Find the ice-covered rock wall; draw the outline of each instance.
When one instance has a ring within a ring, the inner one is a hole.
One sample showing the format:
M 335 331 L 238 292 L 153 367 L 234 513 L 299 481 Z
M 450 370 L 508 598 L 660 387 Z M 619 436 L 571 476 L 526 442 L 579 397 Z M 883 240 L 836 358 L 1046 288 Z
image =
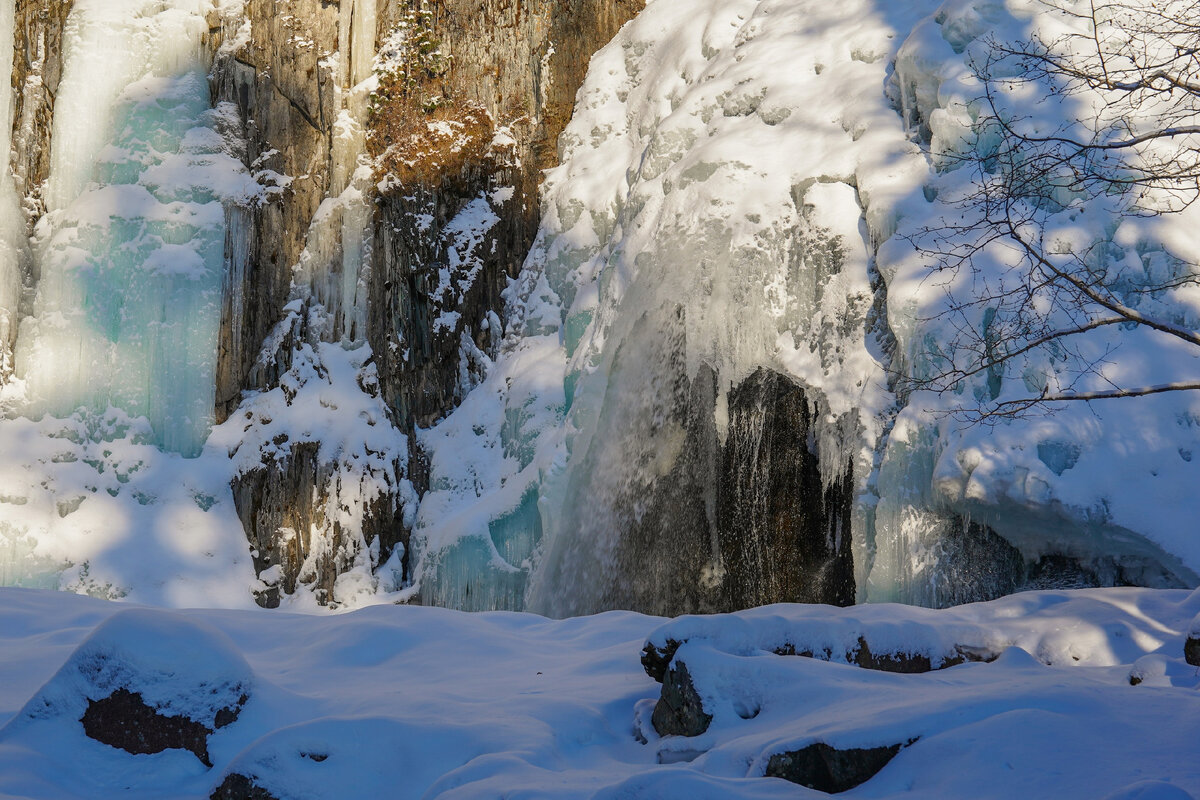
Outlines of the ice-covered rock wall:
M 1191 393 L 1096 405 L 972 426 L 960 415 L 980 402 L 1028 395 L 1053 381 L 1080 389 L 1177 380 L 1195 359 L 1150 334 L 1111 326 L 1081 342 L 1082 363 L 1103 364 L 1088 374 L 1050 346 L 942 394 L 901 391 L 932 368 L 957 325 L 977 326 L 982 338 L 989 319 L 949 313 L 955 291 L 983 294 L 1011 278 L 1003 253 L 957 283 L 944 280 L 943 265 L 933 250 L 914 246 L 925 231 L 970 213 L 959 201 L 973 187 L 953 156 L 975 148 L 983 89 L 975 73 L 998 42 L 1048 41 L 1081 26 L 1081 18 L 1026 2 L 876 4 L 654 3 L 593 59 L 575 114 L 560 142 L 565 164 L 548 176 L 537 243 L 520 278 L 507 292 L 507 337 L 487 379 L 451 417 L 420 436 L 430 455 L 430 491 L 423 501 L 413 542 L 425 601 L 472 607 L 511 607 L 517 603 L 556 615 L 621 606 L 674 614 L 767 600 L 901 600 L 936 606 L 997 596 L 1026 586 L 1174 585 L 1196 582 L 1195 550 L 1185 518 L 1195 416 Z M 1146 294 L 1141 287 L 1196 264 L 1190 213 L 1151 220 L 1121 220 L 1103 197 L 1088 206 L 1067 209 L 1054 247 L 1089 249 L 1118 265 L 1114 284 L 1132 304 L 1192 327 L 1194 300 L 1188 288 Z M 1001 113 L 1030 114 L 1040 130 L 1053 129 L 1076 112 L 1049 100 Z M 815 459 L 817 480 L 768 456 L 772 440 L 755 426 L 779 427 L 780 460 Z M 798 393 L 809 413 L 776 415 L 778 397 Z
M 24 277 L 28 269 L 29 255 L 23 215 L 20 206 L 20 194 L 7 170 L 3 170 L 0 180 L 0 385 L 7 380 L 13 369 L 13 347 L 16 336 Z M 8 153 L 12 145 L 11 137 L 14 97 L 12 83 L 4 83 L 0 88 L 0 153 Z M 0 5 L 0 53 L 8 53 L 13 46 L 15 38 L 16 10 L 15 0 Z
M 971 377 L 949 392 L 916 391 L 908 397 L 889 437 L 880 442 L 879 502 L 872 534 L 873 560 L 865 598 L 939 605 L 988 598 L 1028 585 L 1195 585 L 1200 561 L 1190 522 L 1197 510 L 1191 493 L 1198 407 L 1195 392 L 1067 404 L 1026 415 L 969 425 L 961 411 L 1062 390 L 1082 392 L 1184 380 L 1195 374 L 1196 356 L 1143 328 L 1111 326 L 1045 345 Z M 902 44 L 888 90 L 914 141 L 921 143 L 931 165 L 922 190 L 898 205 L 899 230 L 881 249 L 879 265 L 888 285 L 888 321 L 898 341 L 896 369 L 919 380 L 945 368 L 956 332 L 966 325 L 985 337 L 997 304 L 962 307 L 964 298 L 996 296 L 1022 279 L 1016 250 L 1000 242 L 980 254 L 979 269 L 947 270 L 925 231 L 941 231 L 943 251 L 957 243 L 950 225 L 964 226 L 976 212 L 965 202 L 980 176 L 954 154 L 988 152 L 989 140 L 978 136 L 990 114 L 979 75 L 997 56 L 996 42 L 1054 41 L 1067 58 L 1083 58 L 1093 34 L 1086 3 L 1058 11 L 1023 2 L 989 3 L 952 0 L 918 23 Z M 1120 212 L 1121 198 L 1103 196 L 1073 199 L 1047 222 L 1044 239 L 1051 254 L 1084 253 L 1107 270 L 1107 287 L 1142 312 L 1194 329 L 1198 316 L 1194 288 L 1147 292 L 1145 286 L 1186 277 L 1200 260 L 1194 210 L 1147 219 Z M 1104 98 L 1081 91 L 1053 94 L 1051 84 L 1022 84 L 1022 91 L 1007 91 L 1001 80 L 993 83 L 994 112 L 1042 131 L 1069 130 L 1080 137 Z M 1068 329 L 1078 322 L 1067 305 L 1051 306 L 1050 328 Z M 1002 79 L 1013 72 L 1015 61 L 987 67 Z M 1045 309 L 1047 298 L 1036 293 L 1029 300 Z
M 935 366 L 950 290 L 914 239 L 953 214 L 971 183 L 947 156 L 973 148 L 981 91 L 972 71 L 993 36 L 1008 41 L 1079 24 L 1026 0 L 905 3 L 732 0 L 510 3 L 286 0 L 20 0 L 0 8 L 0 45 L 14 47 L 9 175 L 0 181 L 0 447 L 18 455 L 0 468 L 0 579 L 166 603 L 352 606 L 385 598 L 473 608 L 529 608 L 558 615 L 622 606 L 663 613 L 715 610 L 778 601 L 905 600 L 939 606 L 1036 585 L 1196 582 L 1200 564 L 1187 527 L 1197 410 L 1185 394 L 971 428 L 954 417 L 974 402 L 1016 396 L 1070 376 L 1059 355 L 1041 349 L 941 396 L 904 387 Z M 1189 216 L 1121 222 L 1099 201 L 1058 222 L 1061 247 L 1094 247 L 1129 298 L 1194 328 L 1190 290 L 1145 294 L 1144 283 L 1197 262 Z M 1154 382 L 1192 362 L 1151 336 L 1111 326 L 1080 343 L 1084 357 L 1118 356 L 1082 379 Z M 1053 126 L 1064 107 L 1045 102 L 1037 110 Z
M 572 120 L 560 141 L 565 163 L 547 178 L 542 229 L 519 282 L 509 289 L 509 337 L 488 380 L 424 440 L 431 456 L 431 492 L 422 505 L 415 538 L 422 550 L 421 592 L 428 600 L 489 607 L 524 597 L 534 609 L 560 614 L 623 606 L 670 613 L 789 598 L 848 602 L 854 594 L 850 563 L 850 486 L 871 472 L 870 446 L 889 398 L 882 369 L 873 249 L 881 234 L 861 222 L 864 216 L 886 227 L 888 197 L 905 186 L 907 159 L 920 156 L 880 92 L 896 33 L 870 3 L 833 8 L 768 2 L 670 4 L 654 3 L 593 59 Z M 778 392 L 805 410 L 779 416 L 814 464 L 772 485 L 779 462 L 752 466 L 766 441 L 757 425 Z M 763 505 L 813 510 L 817 525 L 751 510 L 757 492 Z M 774 576 L 803 562 L 802 551 L 819 554 L 791 582 Z M 822 569 L 842 575 L 820 589 Z M 761 370 L 779 377 L 750 379 Z

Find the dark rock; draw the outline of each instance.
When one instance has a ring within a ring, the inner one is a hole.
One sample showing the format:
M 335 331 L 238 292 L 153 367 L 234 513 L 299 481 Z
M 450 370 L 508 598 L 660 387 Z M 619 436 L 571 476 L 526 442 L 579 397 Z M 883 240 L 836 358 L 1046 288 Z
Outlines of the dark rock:
M 1184 656 L 1186 663 L 1192 666 L 1200 667 L 1200 639 L 1194 633 L 1185 640 L 1184 649 Z
M 672 639 L 668 639 L 664 647 L 660 647 L 649 641 L 644 646 L 641 657 L 641 663 L 648 676 L 661 684 L 677 649 L 682 643 Z
M 685 664 L 677 659 L 664 675 L 660 699 L 654 709 L 651 721 L 659 736 L 676 735 L 688 737 L 697 736 L 705 732 L 712 721 L 712 715 L 705 712 L 702 701 L 694 686 L 690 675 Z
M 1025 563 L 1020 551 L 989 527 L 961 516 L 954 516 L 948 531 L 930 546 L 929 553 L 932 561 L 931 572 L 938 576 L 931 604 L 939 608 L 993 599 L 1019 591 L 1025 580 Z
M 280 565 L 280 580 L 256 594 L 256 601 L 265 608 L 278 607 L 282 594 L 292 594 L 301 581 L 313 589 L 319 598 L 333 599 L 333 586 L 339 574 L 350 565 L 341 561 L 352 559 L 356 550 L 336 519 L 329 527 L 333 537 L 332 546 L 322 551 L 324 555 L 311 564 L 312 572 L 302 574 L 302 568 L 313 553 L 312 531 L 326 529 L 326 507 L 333 465 L 320 462 L 318 442 L 294 442 L 284 457 L 237 476 L 232 483 L 235 507 L 251 545 L 257 575 L 275 565 Z M 399 519 L 396 498 L 381 494 L 364 512 L 362 533 L 366 543 L 379 542 L 380 562 L 386 561 L 398 543 L 407 548 L 408 532 Z
M 583 614 L 614 607 L 666 616 L 727 611 L 782 601 L 851 605 L 855 596 L 849 524 L 853 483 L 849 463 L 830 471 L 841 476 L 826 488 L 806 391 L 789 378 L 764 367 L 730 391 L 727 436 L 721 441 L 714 419 L 720 377 L 705 363 L 688 379 L 682 308 L 676 318 L 655 331 L 642 329 L 657 322 L 642 318 L 614 356 L 621 369 L 621 386 L 608 386 L 607 394 L 621 401 L 604 407 L 588 448 L 572 471 L 563 516 L 581 527 L 575 535 L 561 538 L 542 566 L 546 585 L 569 581 L 573 575 L 591 574 L 595 588 L 573 592 L 556 614 Z M 612 531 L 620 531 L 616 545 L 609 548 Z M 630 469 L 639 463 L 654 469 Z
M 872 748 L 855 748 L 840 750 L 819 741 L 799 750 L 780 753 L 771 756 L 765 773 L 767 777 L 778 777 L 825 793 L 837 793 L 846 791 L 864 783 L 882 770 L 901 749 L 901 744 Z
M 858 649 L 848 661 L 862 668 L 880 671 L 904 674 L 917 674 L 931 671 L 932 665 L 929 655 L 922 653 L 897 652 L 873 654 L 865 638 L 860 637 Z M 944 665 L 951 666 L 962 662 L 961 659 L 950 663 Z
M 238 773 L 230 773 L 224 780 L 210 795 L 210 800 L 281 800 L 278 797 L 255 783 L 252 778 Z
M 843 606 L 855 603 L 850 521 L 853 491 L 852 473 L 848 464 L 839 469 L 840 478 L 828 487 L 822 481 L 822 456 L 813 440 L 814 422 L 806 390 L 788 377 L 761 367 L 728 394 L 729 428 L 722 454 L 718 493 L 718 541 L 725 570 L 722 605 L 728 611 L 779 602 L 821 603 Z
M 121 687 L 102 700 L 89 700 L 88 706 L 81 719 L 86 735 L 99 742 L 136 754 L 157 753 L 167 749 L 182 749 L 191 752 L 206 766 L 212 766 L 208 753 L 207 740 L 212 730 L 200 723 L 182 715 L 164 715 L 145 703 L 142 694 Z M 222 727 L 235 721 L 241 709 L 240 705 L 234 708 L 221 709 L 217 714 L 217 726 Z

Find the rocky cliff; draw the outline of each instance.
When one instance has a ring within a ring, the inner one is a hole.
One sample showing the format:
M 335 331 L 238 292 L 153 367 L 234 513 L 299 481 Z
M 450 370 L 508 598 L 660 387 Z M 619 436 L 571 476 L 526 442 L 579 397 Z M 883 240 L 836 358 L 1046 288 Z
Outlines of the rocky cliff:
M 556 139 L 565 124 L 591 54 L 641 7 L 635 0 L 530 3 L 457 1 L 432 3 L 249 0 L 223 4 L 210 17 L 213 102 L 236 109 L 240 153 L 269 200 L 228 209 L 227 274 L 217 374 L 217 421 L 233 415 L 246 392 L 270 392 L 293 368 L 297 348 L 322 342 L 370 343 L 369 380 L 347 388 L 383 397 L 394 428 L 406 435 L 407 454 L 364 479 L 383 488 L 351 513 L 354 524 L 335 524 L 321 509 L 347 506 L 337 498 L 345 479 L 313 443 L 292 443 L 242 470 L 232 488 L 261 573 L 270 577 L 259 599 L 273 605 L 300 580 L 334 602 L 336 577 L 368 548 L 375 567 L 404 550 L 408 535 L 401 510 L 406 490 L 422 493 L 425 481 L 414 429 L 433 423 L 458 403 L 495 350 L 501 332 L 502 290 L 518 270 L 535 236 L 539 214 L 538 191 L 542 171 L 556 163 Z M 420 63 L 419 46 L 435 54 Z

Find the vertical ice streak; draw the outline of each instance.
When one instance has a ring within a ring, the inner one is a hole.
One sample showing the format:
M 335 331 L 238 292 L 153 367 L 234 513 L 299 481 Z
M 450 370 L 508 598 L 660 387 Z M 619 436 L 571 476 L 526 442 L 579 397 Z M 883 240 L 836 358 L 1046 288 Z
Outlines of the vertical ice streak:
M 35 231 L 35 256 L 40 274 L 31 318 L 23 323 L 17 351 L 17 373 L 27 381 L 32 412 L 66 416 L 81 408 L 99 414 L 111 406 L 150 420 L 156 445 L 186 455 L 197 455 L 211 426 L 225 221 L 222 200 L 239 191 L 245 176 L 213 125 L 202 38 L 205 29 L 203 0 L 82 0 L 76 3 L 64 33 L 64 69 L 52 133 L 51 171 L 46 190 L 47 213 Z
M 343 5 L 339 29 L 338 96 L 341 105 L 333 126 L 330 190 L 310 225 L 295 282 L 300 295 L 311 290 L 314 299 L 330 313 L 328 337 L 349 347 L 361 345 L 366 339 L 366 284 L 371 261 L 373 206 L 371 202 L 373 174 L 366 148 L 366 126 L 370 94 L 374 87 L 376 0 L 361 0 Z

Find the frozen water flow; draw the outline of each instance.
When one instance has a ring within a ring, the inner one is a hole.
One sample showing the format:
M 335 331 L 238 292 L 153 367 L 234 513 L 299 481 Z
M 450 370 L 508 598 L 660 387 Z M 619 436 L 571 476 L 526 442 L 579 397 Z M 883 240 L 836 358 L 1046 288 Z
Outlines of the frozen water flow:
M 81 408 L 100 414 L 111 406 L 150 420 L 155 442 L 167 450 L 197 456 L 212 423 L 215 361 L 224 255 L 225 219 L 222 201 L 242 190 L 245 178 L 241 163 L 227 154 L 222 139 L 213 130 L 201 43 L 204 3 L 182 1 L 169 5 L 128 0 L 121 2 L 83 2 L 75 5 L 64 36 L 64 74 L 55 112 L 51 176 L 46 189 L 47 214 L 39 223 L 35 237 L 39 278 L 31 316 L 24 321 L 17 349 L 17 374 L 25 380 L 32 412 L 64 417 Z

